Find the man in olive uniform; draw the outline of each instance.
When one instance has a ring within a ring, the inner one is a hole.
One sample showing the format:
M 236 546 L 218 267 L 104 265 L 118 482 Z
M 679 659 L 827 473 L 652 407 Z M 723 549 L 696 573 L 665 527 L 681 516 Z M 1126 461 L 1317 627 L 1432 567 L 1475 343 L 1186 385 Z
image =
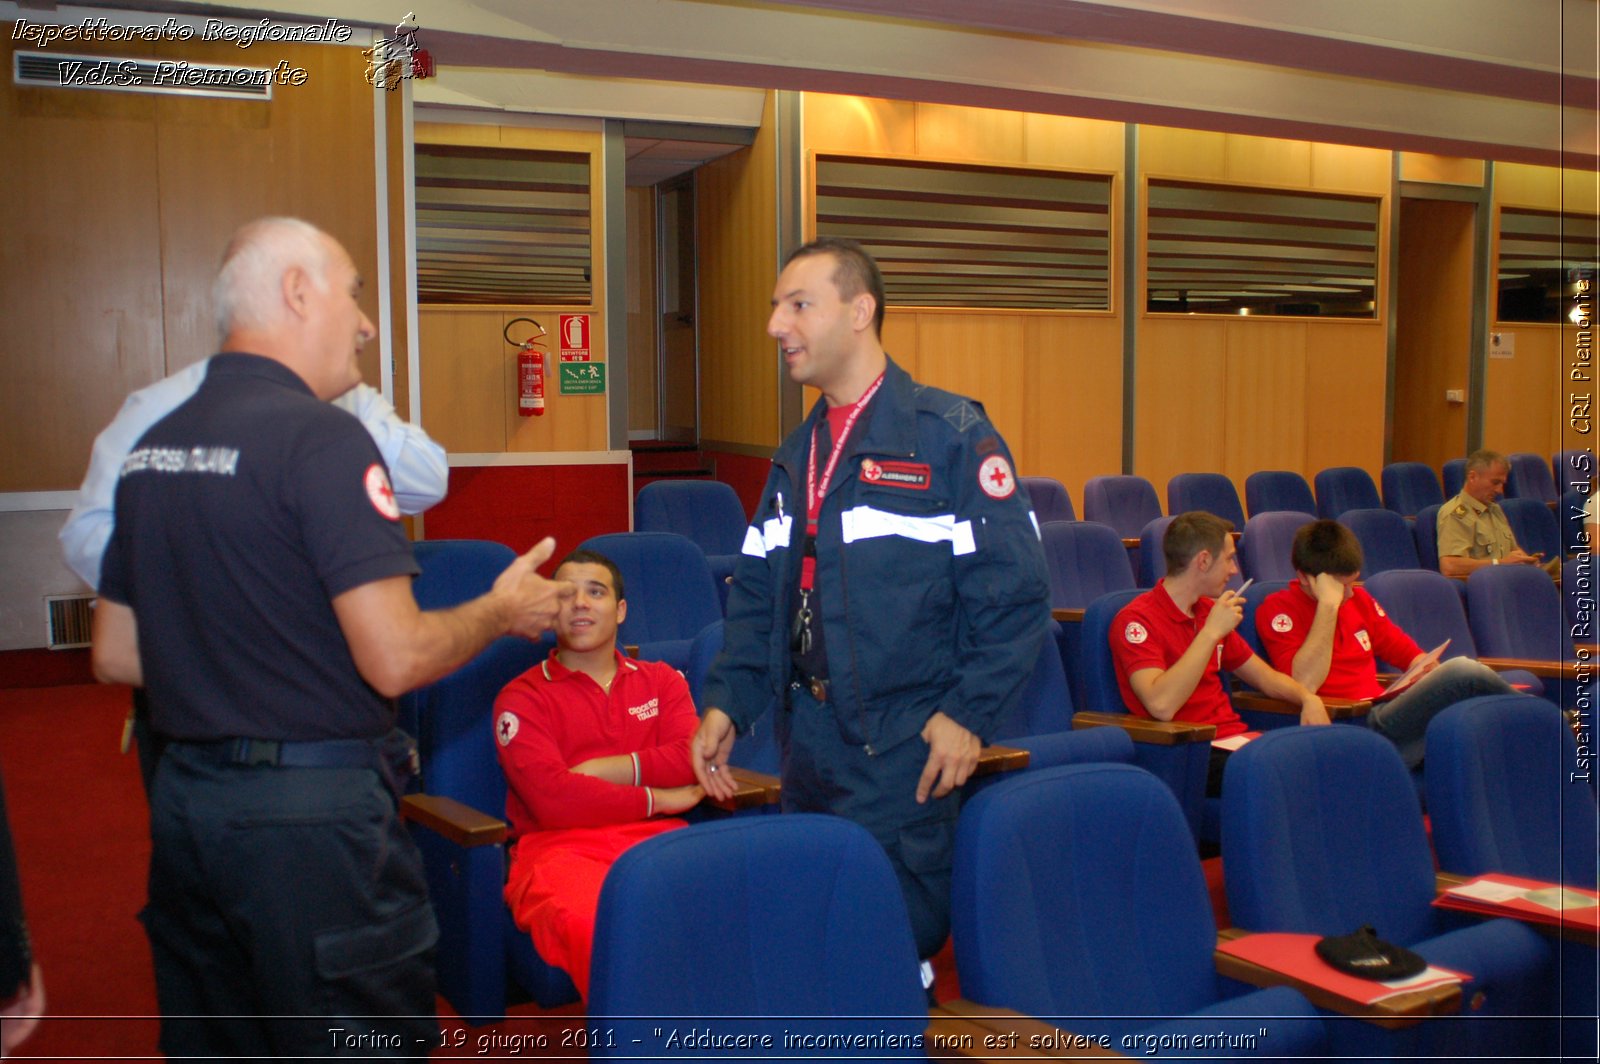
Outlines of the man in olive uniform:
M 1448 577 L 1464 578 L 1483 566 L 1509 564 L 1542 565 L 1554 577 L 1559 577 L 1561 558 L 1543 562 L 1542 555 L 1525 553 L 1519 546 L 1505 514 L 1497 500 L 1503 493 L 1509 473 L 1509 461 L 1494 450 L 1481 449 L 1468 456 L 1463 491 L 1442 505 L 1437 516 L 1438 552 L 1441 572 Z

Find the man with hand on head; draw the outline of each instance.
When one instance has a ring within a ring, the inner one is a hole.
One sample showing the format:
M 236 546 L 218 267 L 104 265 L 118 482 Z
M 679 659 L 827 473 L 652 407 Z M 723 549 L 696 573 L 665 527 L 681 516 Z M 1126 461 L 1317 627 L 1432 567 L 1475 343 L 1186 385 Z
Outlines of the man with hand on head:
M 960 788 L 974 769 L 984 736 L 1008 713 L 1033 669 L 1049 623 L 1048 580 L 1036 520 L 1017 485 L 1008 449 L 977 403 L 913 381 L 883 350 L 884 285 L 875 261 L 854 241 L 822 238 L 791 253 L 775 285 L 769 325 L 792 379 L 822 393 L 807 419 L 778 449 L 730 589 L 724 650 L 710 671 L 703 693 L 704 715 L 693 747 L 696 774 L 710 795 L 723 798 L 735 790 L 726 770 L 735 730 L 746 731 L 776 699 L 784 810 L 830 812 L 864 825 L 884 848 L 900 880 L 921 957 L 936 953 L 948 934 L 952 851 Z
M 451 610 L 422 612 L 410 591 L 416 568 L 382 457 L 359 423 L 327 402 L 359 383 L 358 350 L 375 331 L 359 305 L 361 278 L 337 241 L 301 220 L 270 217 L 244 226 L 228 245 L 213 291 L 223 343 L 197 392 L 144 433 L 119 469 L 114 532 L 104 558 L 92 658 L 99 680 L 146 687 L 155 731 L 168 740 L 152 784 L 149 901 L 141 916 L 151 942 L 162 1022 L 159 1046 L 168 1056 L 286 1058 L 341 1050 L 422 1060 L 436 1037 L 431 951 L 437 935 L 418 852 L 396 813 L 415 751 L 394 728 L 394 697 L 448 673 L 506 632 L 534 638 L 550 625 L 571 587 L 536 574 L 555 546 L 548 538 L 505 570 L 486 595 Z
M 1364 558 L 1355 534 L 1335 520 L 1316 520 L 1300 528 L 1291 547 L 1298 582 L 1265 598 L 1255 615 L 1258 633 L 1273 665 L 1322 697 L 1356 700 L 1377 700 L 1384 691 L 1376 676 L 1376 658 L 1408 669 L 1426 654 L 1392 619 L 1366 590 L 1355 586 Z M 1509 693 L 1514 689 L 1492 669 L 1470 658 L 1461 657 L 1424 664 L 1421 678 L 1391 700 L 1376 702 L 1366 716 L 1367 725 L 1397 745 L 1409 769 L 1422 762 L 1426 725 L 1438 713 L 1459 700 L 1480 695 Z
M 596 552 L 579 549 L 564 559 L 554 575 L 577 588 L 556 619 L 557 646 L 546 660 L 507 685 L 496 700 L 494 722 L 498 756 L 508 784 L 507 809 L 512 848 L 505 896 L 518 927 L 530 933 L 542 959 L 566 971 L 587 1000 L 593 935 L 600 890 L 609 867 L 629 846 L 685 824 L 674 816 L 691 808 L 704 796 L 690 763 L 689 742 L 699 722 L 684 677 L 666 663 L 630 660 L 616 649 L 617 626 L 627 617 L 622 576 L 614 561 Z
M 1216 739 L 1225 739 L 1249 730 L 1234 708 L 1219 674 L 1226 669 L 1266 695 L 1299 705 L 1301 724 L 1329 724 L 1322 700 L 1291 677 L 1274 670 L 1254 654 L 1236 630 L 1243 617 L 1244 596 L 1226 586 L 1239 569 L 1230 521 L 1196 510 L 1179 515 L 1169 524 L 1162 543 L 1168 573 L 1155 587 L 1136 598 L 1116 615 L 1109 637 L 1120 690 L 1127 709 L 1136 716 L 1216 725 Z M 1212 746 L 1206 794 L 1219 796 L 1228 749 Z
M 1437 542 L 1440 570 L 1445 576 L 1464 579 L 1479 568 L 1500 564 L 1542 565 L 1553 578 L 1560 578 L 1561 558 L 1545 562 L 1540 554 L 1528 554 L 1519 546 L 1504 511 L 1497 501 L 1503 494 L 1510 471 L 1509 461 L 1496 451 L 1481 448 L 1466 459 L 1466 474 L 1461 492 L 1443 504 L 1437 514 Z

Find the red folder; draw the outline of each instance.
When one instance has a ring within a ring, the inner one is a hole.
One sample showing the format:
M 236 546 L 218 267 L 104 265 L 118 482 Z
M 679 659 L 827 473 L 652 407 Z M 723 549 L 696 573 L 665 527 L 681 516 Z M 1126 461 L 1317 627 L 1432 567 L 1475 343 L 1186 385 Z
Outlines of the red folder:
M 1492 916 L 1509 917 L 1556 926 L 1570 926 L 1600 932 L 1600 894 L 1579 888 L 1502 874 L 1484 874 L 1443 893 L 1434 900 L 1434 906 Z
M 1363 979 L 1342 973 L 1325 962 L 1315 953 L 1315 946 L 1322 936 L 1296 933 L 1259 933 L 1218 944 L 1217 950 L 1368 1006 L 1389 997 L 1429 987 L 1463 982 L 1471 976 L 1430 965 L 1420 976 L 1386 982 Z

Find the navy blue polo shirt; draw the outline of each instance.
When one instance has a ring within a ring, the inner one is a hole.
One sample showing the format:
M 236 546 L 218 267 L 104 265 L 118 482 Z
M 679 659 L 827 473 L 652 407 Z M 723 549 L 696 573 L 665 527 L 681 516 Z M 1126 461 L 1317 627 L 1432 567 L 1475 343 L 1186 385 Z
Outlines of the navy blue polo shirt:
M 114 534 L 106 552 L 100 595 L 135 610 L 142 666 L 155 729 L 171 738 L 198 741 L 235 737 L 286 740 L 375 737 L 392 727 L 393 705 L 360 678 L 330 600 L 370 581 L 419 572 L 395 507 L 384 461 L 357 418 L 316 398 L 297 375 L 278 361 L 245 353 L 215 356 L 199 391 L 141 436 L 122 466 L 116 494 Z

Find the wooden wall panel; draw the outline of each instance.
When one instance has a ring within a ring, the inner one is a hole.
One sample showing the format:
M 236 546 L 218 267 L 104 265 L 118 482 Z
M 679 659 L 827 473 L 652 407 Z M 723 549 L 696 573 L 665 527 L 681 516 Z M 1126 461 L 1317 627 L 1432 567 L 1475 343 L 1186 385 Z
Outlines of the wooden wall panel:
M 1140 325 L 1139 356 L 1135 380 L 1134 472 L 1151 480 L 1164 501 L 1166 480 L 1181 471 L 1222 471 L 1225 460 L 1224 422 L 1231 412 L 1226 409 L 1226 321 L 1145 319 Z
M 0 490 L 68 490 L 80 482 L 93 436 L 113 416 L 124 394 L 214 352 L 217 340 L 209 289 L 226 238 L 240 223 L 267 212 L 301 215 L 341 239 L 366 277 L 377 276 L 372 91 L 363 80 L 358 48 L 259 42 L 246 53 L 229 43 L 163 41 L 154 50 L 146 42 L 72 43 L 74 53 L 272 66 L 281 60 L 308 71 L 304 85 L 276 85 L 270 103 L 206 98 L 175 99 L 130 93 L 18 88 L 7 79 L 0 100 L 9 156 L 0 192 L 14 208 L 7 222 L 0 287 L 11 339 L 0 364 L 0 448 L 16 458 L 0 478 Z M 369 380 L 378 380 L 378 344 L 363 352 L 362 368 Z M 13 49 L 5 33 L 2 55 L 9 66 Z M 377 300 L 368 298 L 365 309 L 376 320 Z
M 1375 195 L 1385 195 L 1390 191 L 1393 163 L 1392 152 L 1342 145 L 1311 143 L 1311 187 L 1322 191 L 1339 192 L 1362 192 Z
M 1306 418 L 1299 413 L 1307 408 L 1306 379 L 1306 347 L 1308 324 L 1296 322 L 1227 320 L 1224 406 L 1215 411 L 1223 426 L 1223 463 L 1220 470 L 1232 478 L 1242 497 L 1247 475 L 1261 469 L 1286 469 L 1302 471 L 1307 439 Z
M 36 117 L 20 112 L 20 95 L 7 78 L 0 88 L 0 119 L 13 150 L 0 172 L 0 201 L 29 206 L 8 212 L 0 242 L 0 316 L 5 321 L 6 339 L 0 346 L 0 452 L 8 457 L 0 476 L 0 491 L 34 491 L 75 489 L 83 478 L 94 436 L 112 419 L 127 393 L 161 378 L 165 372 L 161 308 L 159 211 L 153 121 L 137 117 Z M 90 210 L 89 204 L 116 205 L 121 209 Z M 116 93 L 70 95 L 123 96 Z
M 779 366 L 775 344 L 765 331 L 779 258 L 777 242 L 777 164 L 772 97 L 769 93 L 761 127 L 753 144 L 702 167 L 696 174 L 700 315 L 701 438 L 707 441 L 770 448 L 780 443 L 777 395 Z
M 1513 358 L 1487 358 L 1483 444 L 1506 454 L 1525 451 L 1548 455 L 1562 449 L 1563 428 L 1570 412 L 1567 408 L 1569 392 L 1588 393 L 1592 398 L 1596 390 L 1592 382 L 1568 386 L 1566 376 L 1575 346 L 1575 328 L 1546 324 L 1512 323 L 1494 326 L 1515 338 Z
M 272 104 L 203 99 L 158 99 L 159 179 L 163 200 L 181 208 L 162 211 L 164 304 L 170 372 L 212 353 L 217 340 L 209 292 L 224 240 L 239 225 L 263 214 L 286 214 L 303 218 L 341 240 L 368 284 L 362 307 L 378 326 L 377 302 L 370 291 L 377 274 L 377 254 L 372 90 L 361 80 L 365 64 L 358 49 L 280 45 L 285 60 L 308 71 L 306 86 L 275 88 Z M 364 378 L 379 381 L 379 342 L 369 343 L 360 356 Z M 243 62 L 268 66 L 279 58 L 252 47 Z M 230 45 L 228 61 L 241 62 L 239 51 Z M 311 87 L 340 87 L 340 91 L 310 92 Z
M 1023 115 L 1019 112 L 937 104 L 917 103 L 916 108 L 916 156 L 927 159 L 992 162 L 1020 160 L 1023 156 Z
M 1124 123 L 1029 113 L 1022 116 L 1024 141 L 1022 161 L 1030 165 L 1101 171 L 1121 171 L 1124 160 Z
M 633 187 L 626 190 L 628 276 L 627 303 L 627 350 L 626 369 L 629 385 L 629 431 L 634 432 L 654 432 L 659 428 L 658 345 L 660 321 L 657 293 L 656 194 L 654 187 Z
M 942 313 L 930 312 L 918 313 L 918 381 L 981 401 L 992 423 L 1015 449 L 1017 441 L 1025 439 L 1025 392 L 1023 323 L 1020 315 L 967 312 Z
M 915 157 L 917 151 L 916 104 L 904 101 L 805 92 L 803 99 L 803 137 L 807 150 Z
M 1560 209 L 1562 188 L 1561 171 L 1556 168 L 1513 163 L 1496 163 L 1494 173 L 1496 203 L 1548 209 Z
M 1482 187 L 1485 175 L 1485 165 L 1482 159 L 1466 159 L 1415 152 L 1400 152 L 1400 179 L 1406 181 L 1452 184 L 1475 187 Z
M 1378 324 L 1343 323 L 1331 326 L 1308 325 L 1306 334 L 1304 403 L 1305 451 L 1300 470 L 1309 482 L 1320 469 L 1343 465 L 1362 466 L 1377 480 L 1383 464 L 1387 343 L 1384 329 Z
M 1224 161 L 1224 178 L 1236 183 L 1302 187 L 1311 186 L 1311 142 L 1231 134 L 1225 134 Z
M 418 316 L 421 385 L 423 390 L 423 425 L 428 433 L 450 452 L 493 453 L 507 449 L 503 410 L 508 400 L 504 363 L 515 354 L 501 335 L 505 316 L 497 309 L 421 307 Z
M 1226 160 L 1226 135 L 1200 131 L 1142 125 L 1137 128 L 1139 161 L 1142 175 L 1180 176 L 1221 181 L 1227 177 Z
M 918 327 L 921 316 L 916 312 L 892 307 L 887 310 L 881 336 L 882 345 L 899 366 L 914 377 L 918 377 L 921 371 L 920 362 L 920 336 Z M 805 389 L 813 400 L 816 393 L 814 389 Z
M 1091 476 L 1121 473 L 1122 456 L 1122 341 L 1120 321 L 1104 316 L 1032 315 L 1024 319 L 1024 349 L 1027 354 L 1023 437 L 1011 441 L 1022 475 L 1052 476 L 1064 483 L 1081 510 L 1084 482 Z

